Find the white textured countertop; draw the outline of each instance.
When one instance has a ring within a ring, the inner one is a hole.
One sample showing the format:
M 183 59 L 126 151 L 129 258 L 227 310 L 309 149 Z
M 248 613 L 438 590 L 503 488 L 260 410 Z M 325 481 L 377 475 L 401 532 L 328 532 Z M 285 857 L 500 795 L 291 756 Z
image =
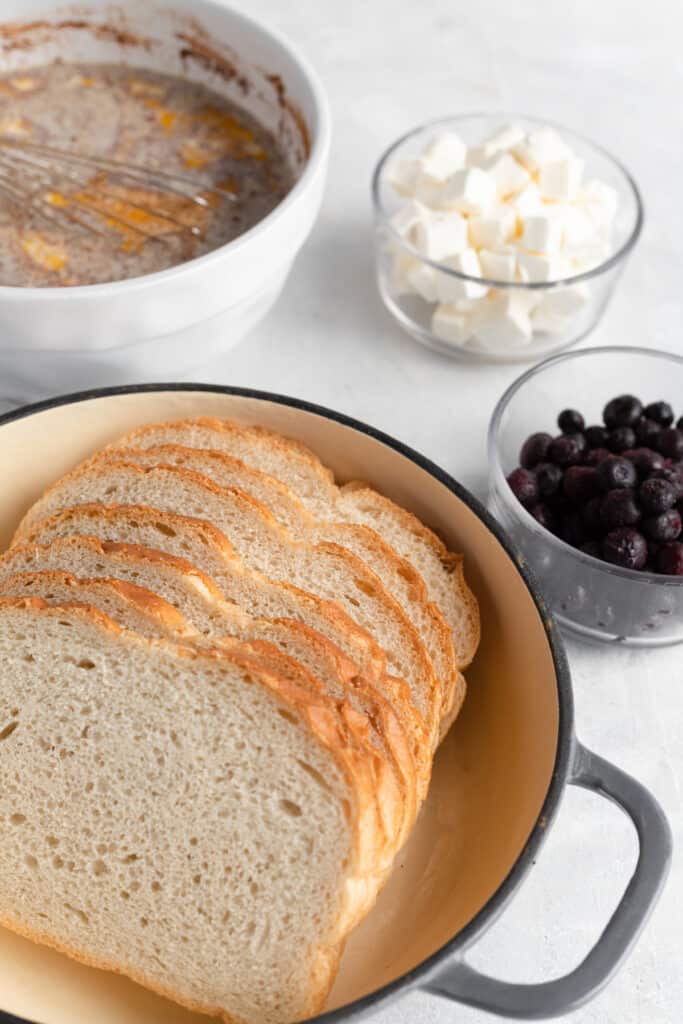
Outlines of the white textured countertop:
M 327 194 L 321 217 L 273 313 L 244 344 L 198 374 L 204 381 L 256 387 L 315 401 L 364 420 L 423 452 L 482 498 L 486 491 L 485 431 L 495 401 L 522 368 L 466 365 L 439 357 L 404 337 L 382 309 L 375 288 L 371 254 L 369 179 L 376 158 L 391 140 L 420 121 L 457 112 L 509 109 L 562 122 L 600 141 L 630 167 L 644 192 L 647 225 L 612 305 L 589 344 L 634 344 L 683 351 L 683 296 L 679 242 L 683 235 L 682 8 L 673 0 L 576 0 L 566 5 L 532 2 L 430 0 L 400 4 L 379 0 L 236 0 L 235 5 L 285 31 L 313 61 L 329 93 L 334 120 L 334 142 Z M 470 955 L 473 965 L 506 979 L 524 982 L 547 980 L 574 967 L 599 935 L 624 887 L 635 860 L 635 836 L 627 820 L 609 804 L 582 791 L 570 790 L 538 863 L 506 913 Z M 658 796 L 670 819 L 679 845 L 683 847 L 683 647 L 648 653 L 570 645 L 579 737 L 590 747 L 636 776 Z M 574 1024 L 678 1024 L 683 1014 L 683 866 L 677 857 L 667 890 L 634 953 L 610 987 L 593 1003 L 567 1018 Z M 490 1016 L 416 993 L 371 1018 L 376 1024 L 484 1023 Z
M 399 4 L 378 0 L 242 0 L 237 6 L 285 31 L 314 62 L 332 101 L 334 137 L 329 183 L 322 215 L 273 313 L 251 338 L 202 375 L 207 380 L 258 387 L 315 401 L 365 420 L 426 454 L 483 498 L 486 490 L 485 428 L 496 400 L 521 367 L 468 366 L 439 357 L 404 337 L 382 309 L 375 288 L 371 257 L 369 178 L 378 155 L 392 139 L 421 121 L 452 113 L 482 110 L 510 110 L 558 120 L 598 140 L 621 157 L 640 183 L 646 204 L 646 228 L 611 307 L 589 343 L 650 345 L 683 352 L 683 295 L 679 241 L 683 236 L 683 116 L 680 44 L 683 15 L 674 0 L 650 0 L 645 9 L 631 0 L 576 0 L 568 5 L 480 0 L 471 5 L 439 0 Z M 621 812 L 596 797 L 571 789 L 536 867 L 509 909 L 470 956 L 477 967 L 517 981 L 546 980 L 575 966 L 605 925 L 635 861 L 635 836 Z M 638 777 L 661 800 L 683 847 L 683 647 L 647 653 L 571 645 L 569 649 L 575 689 L 578 734 L 586 744 Z M 573 1024 L 676 1024 L 683 1014 L 683 867 L 677 858 L 667 890 L 634 953 L 613 983 L 598 999 L 569 1018 Z M 485 1023 L 489 1015 L 415 994 L 371 1018 L 377 1024 Z

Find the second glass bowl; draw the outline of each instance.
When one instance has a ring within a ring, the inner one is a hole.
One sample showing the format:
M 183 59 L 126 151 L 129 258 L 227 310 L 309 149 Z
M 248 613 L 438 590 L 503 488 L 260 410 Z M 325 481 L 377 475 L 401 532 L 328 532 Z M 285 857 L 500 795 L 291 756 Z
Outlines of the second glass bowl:
M 515 497 L 505 478 L 519 465 L 520 448 L 527 437 L 537 431 L 557 432 L 556 419 L 561 410 L 571 406 L 582 412 L 588 424 L 601 422 L 603 406 L 617 394 L 636 394 L 646 403 L 659 400 L 668 401 L 680 416 L 683 391 L 683 358 L 669 353 L 636 348 L 606 347 L 582 350 L 553 357 L 524 374 L 506 391 L 495 409 L 489 429 L 489 507 L 537 575 L 549 607 L 562 627 L 587 639 L 615 642 L 632 646 L 668 645 L 683 642 L 683 578 L 617 567 L 574 548 L 540 525 Z
M 379 291 L 385 306 L 402 328 L 417 341 L 450 356 L 473 361 L 504 362 L 535 361 L 577 343 L 595 327 L 607 306 L 629 254 L 639 236 L 643 220 L 642 202 L 636 185 L 624 167 L 605 150 L 564 127 L 522 116 L 474 114 L 439 120 L 417 128 L 398 140 L 384 153 L 375 170 L 372 183 L 376 269 Z M 433 138 L 443 132 L 454 132 L 468 145 L 476 145 L 507 123 L 514 123 L 527 132 L 549 127 L 555 129 L 576 155 L 585 162 L 585 177 L 597 179 L 614 189 L 618 196 L 618 206 L 610 240 L 610 255 L 599 265 L 587 271 L 556 281 L 537 283 L 508 282 L 474 278 L 424 257 L 398 233 L 390 221 L 404 201 L 390 183 L 390 170 L 397 162 L 417 158 Z M 552 329 L 535 329 L 528 343 L 514 345 L 504 342 L 484 348 L 451 343 L 438 336 L 432 328 L 432 318 L 436 305 L 415 294 L 406 294 L 397 284 L 396 266 L 407 260 L 441 274 L 488 286 L 491 295 L 502 301 L 514 291 L 543 297 L 551 291 L 570 306 L 579 289 L 581 294 L 580 309 Z

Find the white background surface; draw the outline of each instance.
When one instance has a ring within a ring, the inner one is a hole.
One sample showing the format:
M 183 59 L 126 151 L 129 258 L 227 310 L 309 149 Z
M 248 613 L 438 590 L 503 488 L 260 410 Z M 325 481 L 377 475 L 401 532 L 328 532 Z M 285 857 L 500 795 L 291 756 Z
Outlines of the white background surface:
M 369 178 L 383 147 L 416 123 L 439 116 L 477 110 L 516 111 L 560 121 L 596 139 L 620 156 L 640 183 L 646 203 L 646 229 L 610 308 L 589 343 L 647 345 L 683 352 L 680 241 L 683 237 L 683 60 L 680 47 L 683 16 L 676 0 L 641 3 L 598 0 L 558 3 L 523 0 L 424 0 L 407 3 L 370 0 L 237 0 L 234 5 L 286 32 L 315 65 L 330 95 L 334 120 L 334 141 L 327 198 L 319 221 L 272 315 L 243 345 L 197 375 L 201 380 L 258 387 L 315 401 L 365 420 L 429 456 L 482 498 L 486 491 L 485 427 L 498 396 L 523 368 L 468 366 L 439 357 L 404 337 L 382 310 L 375 289 L 371 257 Z M 547 979 L 575 967 L 604 926 L 635 863 L 635 836 L 623 815 L 596 797 L 570 790 L 537 865 L 510 908 L 470 956 L 476 966 L 507 979 L 527 982 Z M 589 746 L 637 776 L 658 796 L 670 817 L 679 846 L 683 841 L 683 647 L 648 653 L 570 646 L 579 736 Z M 574 1024 L 676 1024 L 683 1019 L 683 870 L 678 857 L 667 890 L 635 952 L 611 986 L 595 1002 L 567 1018 Z M 489 1016 L 416 993 L 372 1018 L 375 1024 L 483 1024 Z

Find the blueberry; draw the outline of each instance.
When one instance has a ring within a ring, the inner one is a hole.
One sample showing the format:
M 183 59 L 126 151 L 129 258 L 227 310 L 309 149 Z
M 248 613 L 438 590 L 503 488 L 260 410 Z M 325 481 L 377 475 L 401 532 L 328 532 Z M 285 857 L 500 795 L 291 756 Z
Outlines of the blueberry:
M 601 513 L 602 497 L 596 497 L 591 499 L 586 503 L 581 511 L 582 521 L 587 535 L 593 538 L 598 538 L 602 537 L 605 531 Z
M 611 429 L 608 433 L 607 445 L 612 452 L 616 453 L 620 453 L 628 449 L 633 449 L 636 443 L 636 436 L 634 430 L 628 426 L 622 426 Z
M 537 464 L 545 460 L 552 437 L 549 433 L 538 432 L 533 434 L 528 437 L 521 448 L 520 457 L 521 466 L 528 469 L 532 468 Z
M 683 416 L 681 416 L 676 423 L 676 428 L 680 430 L 683 430 Z
M 594 540 L 589 540 L 580 545 L 580 550 L 584 553 L 599 559 L 601 558 L 601 547 L 599 542 Z
M 619 488 L 607 492 L 602 501 L 601 508 L 601 517 L 605 527 L 609 531 L 618 527 L 633 526 L 640 520 L 641 512 L 636 500 L 634 490 Z
M 562 433 L 569 434 L 583 432 L 585 425 L 585 421 L 583 417 L 578 411 L 571 409 L 565 409 L 559 414 L 557 422 Z
M 643 410 L 644 416 L 664 427 L 668 427 L 673 423 L 674 415 L 672 408 L 667 402 L 661 401 L 657 401 L 647 405 Z
M 631 395 L 621 395 L 608 402 L 603 411 L 603 419 L 606 426 L 611 429 L 620 426 L 633 426 L 643 413 L 642 403 L 635 397 Z
M 590 466 L 596 466 L 606 458 L 610 457 L 611 453 L 608 448 L 597 447 L 597 448 L 590 449 L 585 457 L 585 463 Z
M 633 449 L 628 449 L 621 453 L 622 458 L 628 459 L 635 467 L 637 472 L 641 479 L 647 478 L 665 466 L 664 457 L 659 453 L 647 447 L 640 447 Z
M 642 446 L 653 447 L 657 445 L 663 429 L 661 425 L 650 419 L 643 417 L 634 425 L 637 443 Z
M 583 452 L 585 448 L 585 438 L 580 434 L 562 435 L 552 440 L 548 448 L 548 458 L 554 463 L 559 466 L 564 467 L 577 464 L 582 461 Z
M 507 481 L 514 495 L 520 503 L 526 506 L 534 504 L 538 499 L 539 495 L 538 488 L 535 476 L 530 470 L 520 467 L 515 470 L 507 477 Z
M 574 547 L 579 547 L 587 538 L 580 513 L 576 510 L 572 510 L 561 518 L 558 531 L 558 535 L 567 543 Z
M 658 571 L 665 574 L 683 576 L 683 544 L 674 542 L 662 545 L 657 556 L 657 567 Z
M 677 510 L 672 508 L 658 515 L 647 518 L 643 522 L 643 531 L 649 538 L 657 542 L 667 542 L 676 540 L 680 536 L 682 525 L 681 516 Z
M 677 495 L 677 500 L 683 499 L 683 464 L 679 463 L 672 463 L 655 472 L 654 476 L 668 481 L 673 485 Z
M 539 464 L 535 468 L 535 473 L 539 494 L 543 498 L 549 498 L 557 494 L 562 484 L 563 476 L 562 468 L 552 463 L 544 462 Z
M 583 504 L 597 493 L 597 488 L 596 470 L 592 467 L 575 465 L 567 468 L 564 475 L 563 484 L 563 491 L 567 498 L 576 504 Z
M 551 509 L 545 503 L 539 502 L 529 507 L 528 511 L 539 524 L 546 529 L 553 532 L 555 528 L 555 517 Z
M 602 545 L 602 553 L 605 560 L 613 564 L 623 567 L 636 570 L 642 569 L 647 561 L 648 551 L 647 543 L 643 535 L 632 527 L 620 527 L 607 534 Z
M 639 498 L 645 512 L 651 515 L 657 515 L 666 511 L 674 506 L 677 500 L 677 491 L 673 484 L 667 480 L 659 478 L 649 478 L 642 483 L 639 490 Z
M 607 448 L 607 438 L 608 432 L 606 428 L 600 425 L 595 425 L 585 429 L 584 433 L 589 449 L 603 448 Z
M 612 455 L 600 462 L 596 469 L 596 476 L 598 484 L 601 490 L 606 492 L 618 488 L 633 488 L 637 481 L 637 474 L 635 468 L 631 462 L 616 455 Z
M 675 428 L 669 428 L 662 431 L 657 447 L 662 454 L 674 460 L 679 460 L 683 459 L 683 431 Z

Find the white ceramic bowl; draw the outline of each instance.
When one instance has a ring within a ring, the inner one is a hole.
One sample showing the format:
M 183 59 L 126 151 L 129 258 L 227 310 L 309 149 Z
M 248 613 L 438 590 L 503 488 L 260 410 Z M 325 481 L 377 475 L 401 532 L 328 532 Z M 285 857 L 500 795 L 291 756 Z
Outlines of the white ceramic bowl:
M 32 288 L 0 287 L 0 396 L 18 401 L 82 387 L 186 376 L 220 352 L 236 344 L 265 315 L 280 292 L 297 253 L 311 229 L 321 204 L 329 152 L 330 117 L 325 96 L 314 73 L 288 42 L 251 19 L 212 0 L 147 0 L 143 3 L 124 0 L 113 9 L 108 0 L 91 0 L 77 10 L 45 0 L 4 0 L 0 30 L 0 71 L 17 70 L 57 58 L 136 65 L 190 77 L 240 104 L 274 132 L 288 153 L 297 179 L 292 191 L 266 218 L 236 240 L 208 254 L 162 272 L 120 282 L 69 288 Z

